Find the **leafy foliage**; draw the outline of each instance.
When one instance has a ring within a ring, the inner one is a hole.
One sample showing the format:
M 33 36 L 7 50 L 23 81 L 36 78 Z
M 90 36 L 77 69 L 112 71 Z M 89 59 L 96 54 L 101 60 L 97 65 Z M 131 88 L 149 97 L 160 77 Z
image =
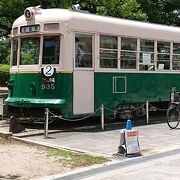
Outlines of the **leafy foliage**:
M 0 64 L 8 64 L 10 61 L 10 39 L 9 38 L 3 39 L 4 38 L 0 39 Z
M 130 19 L 134 19 L 139 20 L 146 21 L 147 17 L 145 13 L 144 14 L 140 8 L 140 5 L 138 4 L 136 0 L 89 0 L 83 1 L 85 0 L 80 0 L 78 1 L 72 1 L 72 5 L 75 4 L 79 4 L 80 8 L 80 9 L 88 11 L 91 13 L 94 13 L 102 15 L 117 17 Z
M 4 64 L 0 64 L 0 86 L 2 86 L 6 85 L 7 80 L 8 82 L 9 76 L 9 65 Z
M 150 22 L 156 23 L 163 24 L 171 25 L 180 26 L 180 1 L 178 0 L 141 0 L 137 0 L 138 3 L 141 4 L 142 10 L 144 12 L 147 14 L 148 20 Z
M 27 53 L 22 53 L 21 56 L 23 66 L 24 65 L 28 65 L 29 63 L 29 65 L 33 64 L 37 64 L 37 63 L 36 59 L 38 58 L 34 57 L 34 55 L 30 52 L 25 52 Z
M 105 6 L 102 7 L 98 9 L 98 13 L 101 14 L 111 16 L 123 18 L 130 19 L 138 20 L 142 21 L 146 21 L 147 19 L 147 17 L 145 13 L 144 14 L 140 8 L 140 5 L 135 1 L 137 0 L 122 0 L 120 1 L 116 0 L 112 0 L 109 4 L 109 1 L 106 2 Z

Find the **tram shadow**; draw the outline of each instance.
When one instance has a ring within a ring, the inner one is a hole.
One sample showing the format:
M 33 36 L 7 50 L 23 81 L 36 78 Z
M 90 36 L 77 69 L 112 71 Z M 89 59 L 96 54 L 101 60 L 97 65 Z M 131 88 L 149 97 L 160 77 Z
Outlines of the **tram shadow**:
M 113 131 L 118 130 L 125 129 L 126 125 L 127 119 L 115 119 L 112 117 L 105 117 L 104 122 L 104 126 L 102 126 L 101 121 L 101 117 L 90 117 L 86 119 L 81 121 L 68 121 L 60 120 L 58 119 L 54 121 L 50 121 L 49 125 L 48 126 L 49 130 L 56 130 L 58 131 L 54 131 L 59 133 L 62 132 L 87 132 L 98 133 L 109 131 Z M 154 124 L 158 124 L 166 122 L 165 113 L 157 114 L 159 113 L 150 113 L 150 114 L 148 122 L 145 116 L 140 117 L 136 118 L 131 118 L 132 125 L 133 129 L 135 127 L 149 125 Z M 27 123 L 27 120 L 26 123 L 21 123 L 26 127 L 24 128 L 37 129 L 41 129 L 41 130 L 45 128 L 45 121 L 37 122 L 33 122 Z

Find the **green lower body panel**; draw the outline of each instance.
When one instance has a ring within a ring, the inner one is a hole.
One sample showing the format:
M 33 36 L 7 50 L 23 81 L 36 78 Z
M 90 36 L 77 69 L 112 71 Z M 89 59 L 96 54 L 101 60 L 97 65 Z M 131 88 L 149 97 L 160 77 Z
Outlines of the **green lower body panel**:
M 40 99 L 24 98 L 14 98 L 8 97 L 5 101 L 6 103 L 7 101 L 9 105 L 13 105 L 17 107 L 19 106 L 19 107 L 23 106 L 24 107 L 45 107 L 60 108 L 67 103 L 65 101 L 64 99 Z
M 10 78 L 9 95 L 7 99 L 5 99 L 5 104 L 9 105 L 9 106 L 25 108 L 49 108 L 58 109 L 60 113 L 67 117 L 72 117 L 72 100 L 73 88 L 72 73 L 55 73 L 52 77 L 48 78 L 49 77 L 45 77 L 40 73 L 31 73 L 27 74 L 11 74 Z
M 94 91 L 94 104 L 90 104 L 90 106 L 93 106 L 95 112 L 102 105 L 114 111 L 115 111 L 118 105 L 127 104 L 142 104 L 147 101 L 152 102 L 165 102 L 169 101 L 169 97 L 170 93 L 172 87 L 176 87 L 177 90 L 180 90 L 180 74 L 172 73 L 143 73 L 135 72 L 137 73 L 119 72 L 114 73 L 112 72 L 94 72 L 94 88 L 91 89 Z M 35 74 L 12 74 L 10 78 L 10 90 L 9 97 L 5 101 L 5 103 L 11 106 L 25 108 L 29 107 L 34 108 L 39 108 L 46 107 L 58 109 L 64 117 L 69 118 L 75 117 L 73 113 L 73 99 L 74 95 L 73 86 L 73 73 L 55 73 L 51 80 L 44 76 L 40 73 Z M 88 105 L 87 102 L 81 100 L 85 106 Z M 81 91 L 82 90 L 83 86 L 82 84 Z
M 165 102 L 169 101 L 170 97 L 170 92 L 173 86 L 178 90 L 180 90 L 180 74 L 170 73 L 127 73 L 121 72 L 117 73 L 107 72 L 96 72 L 95 75 L 95 89 L 94 93 L 95 105 L 96 110 L 102 103 L 106 107 L 115 110 L 119 104 L 130 104 L 139 103 L 141 104 L 147 101 L 152 102 Z

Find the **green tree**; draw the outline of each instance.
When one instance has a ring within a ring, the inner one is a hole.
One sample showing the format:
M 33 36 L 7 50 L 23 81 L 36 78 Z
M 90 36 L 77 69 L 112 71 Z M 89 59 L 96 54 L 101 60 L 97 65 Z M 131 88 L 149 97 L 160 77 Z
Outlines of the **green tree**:
M 137 0 L 138 3 L 141 4 L 142 9 L 147 15 L 149 23 L 150 22 L 162 24 L 173 25 L 180 26 L 180 4 L 179 0 Z
M 111 0 L 110 2 L 108 1 L 106 2 L 106 6 L 104 8 L 104 12 L 101 14 L 117 17 L 131 19 L 143 21 L 146 21 L 147 19 L 147 17 L 145 13 L 143 13 L 140 7 L 140 3 L 139 5 L 136 0 Z
M 75 0 L 70 4 L 79 4 L 81 9 L 89 11 L 90 13 L 94 13 L 102 15 L 117 17 L 131 19 L 139 20 L 144 21 L 148 20 L 146 14 L 142 12 L 140 5 L 141 4 L 138 4 L 136 0 L 85 0 L 79 0 L 75 1 Z
M 10 42 L 9 38 L 4 38 L 6 39 L 2 38 L 0 40 L 0 64 L 8 64 L 10 60 Z

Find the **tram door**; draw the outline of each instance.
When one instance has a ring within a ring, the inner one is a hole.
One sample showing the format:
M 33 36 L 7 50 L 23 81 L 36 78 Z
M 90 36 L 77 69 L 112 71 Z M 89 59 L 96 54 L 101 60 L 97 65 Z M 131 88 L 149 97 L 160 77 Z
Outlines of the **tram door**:
M 80 33 L 75 33 L 75 37 L 74 42 L 75 40 L 74 48 L 75 46 L 75 51 L 74 68 L 75 66 L 73 77 L 73 93 L 74 91 L 73 98 L 73 113 L 74 115 L 91 113 L 94 112 L 94 80 L 93 61 L 93 57 L 94 35 L 90 34 Z
M 73 78 L 73 84 L 74 88 L 73 89 L 74 93 L 73 98 L 73 113 L 74 115 L 90 113 L 94 112 L 94 72 L 92 71 L 74 71 Z

